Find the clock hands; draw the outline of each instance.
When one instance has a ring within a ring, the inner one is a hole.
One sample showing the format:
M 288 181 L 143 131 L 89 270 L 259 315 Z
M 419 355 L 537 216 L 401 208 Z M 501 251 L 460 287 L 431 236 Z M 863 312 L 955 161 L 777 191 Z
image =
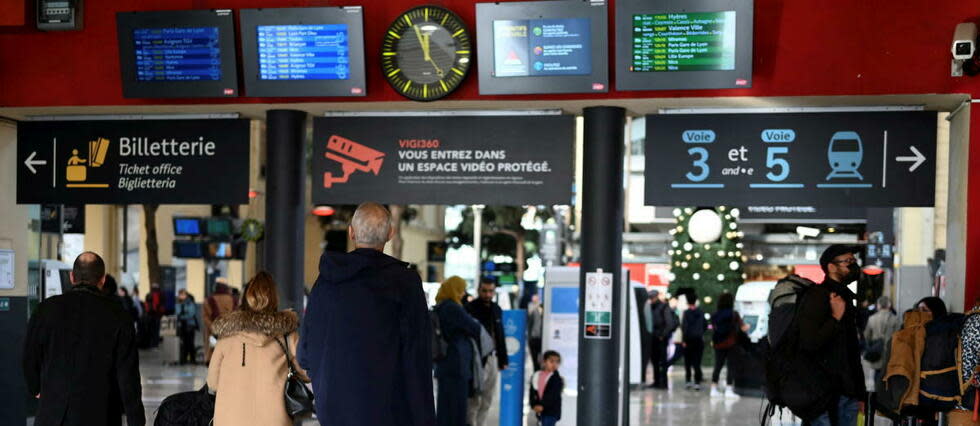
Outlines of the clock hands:
M 433 66 L 437 73 L 440 77 L 444 75 L 443 71 L 432 59 L 430 55 L 430 33 L 423 34 L 417 25 L 412 25 L 420 44 L 423 51 L 423 59 L 428 62 Z

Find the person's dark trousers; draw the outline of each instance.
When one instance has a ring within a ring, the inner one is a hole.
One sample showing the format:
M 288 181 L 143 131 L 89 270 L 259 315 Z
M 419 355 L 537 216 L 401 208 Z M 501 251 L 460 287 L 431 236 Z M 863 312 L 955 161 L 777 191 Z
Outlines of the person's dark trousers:
M 529 338 L 528 345 L 530 353 L 532 360 L 534 371 L 540 371 L 540 358 L 542 346 L 542 339 L 539 337 L 535 338 Z
M 464 426 L 467 422 L 467 406 L 469 390 L 468 381 L 461 377 L 445 377 L 438 379 L 438 392 L 436 408 L 436 417 L 438 426 Z
M 151 347 L 158 347 L 161 341 L 160 330 L 161 332 L 161 318 L 156 316 L 150 316 L 150 339 Z
M 715 359 L 714 368 L 712 374 L 712 383 L 717 384 L 719 381 L 722 367 L 726 365 L 729 355 L 731 349 L 719 349 L 715 348 Z M 729 385 L 733 384 L 733 375 L 729 365 L 729 370 L 726 376 L 726 380 Z
M 653 343 L 653 353 L 652 357 L 654 364 L 654 382 L 653 387 L 665 389 L 668 388 L 667 375 L 668 362 L 667 355 L 667 346 L 669 342 L 665 339 L 654 338 Z
M 541 416 L 539 422 L 540 420 L 540 426 L 556 426 L 558 421 L 558 419 L 552 416 Z
M 685 342 L 684 354 L 685 372 L 685 378 L 686 382 L 692 382 L 692 369 L 694 379 L 693 383 L 698 384 L 702 383 L 703 377 L 702 366 L 701 366 L 704 348 L 704 342 L 701 340 L 689 340 Z
M 180 364 L 190 363 L 192 364 L 196 363 L 195 336 L 195 331 L 192 327 L 181 326 L 179 330 L 180 334 L 180 356 L 178 360 Z

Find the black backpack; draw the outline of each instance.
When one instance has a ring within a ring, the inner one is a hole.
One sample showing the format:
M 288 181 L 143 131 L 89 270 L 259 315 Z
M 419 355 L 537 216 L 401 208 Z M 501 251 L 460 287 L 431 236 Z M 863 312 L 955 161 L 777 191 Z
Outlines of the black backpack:
M 926 333 L 925 344 L 920 364 L 920 382 L 919 405 L 920 409 L 930 412 L 944 412 L 954 409 L 960 401 L 961 395 L 961 365 L 958 364 L 960 360 L 960 335 L 965 319 L 963 314 L 951 313 L 946 316 L 930 321 L 925 325 Z
M 214 415 L 215 396 L 210 394 L 206 385 L 197 391 L 182 392 L 167 397 L 163 400 L 157 411 L 154 426 L 210 426 Z
M 441 322 L 435 310 L 428 311 L 432 330 L 431 339 L 432 337 L 432 361 L 441 361 L 447 356 L 448 348 L 448 343 L 446 340 L 441 328 Z
M 816 284 L 809 280 L 796 275 L 789 275 L 779 281 L 770 294 L 769 299 L 770 306 L 768 339 L 769 349 L 765 357 L 766 387 L 765 391 L 769 404 L 763 417 L 763 424 L 768 424 L 768 419 L 774 415 L 777 408 L 787 407 L 795 415 L 806 421 L 812 420 L 826 411 L 832 402 L 833 396 L 831 386 L 826 379 L 827 374 L 819 372 L 821 366 L 800 349 L 800 339 L 799 312 L 805 295 Z

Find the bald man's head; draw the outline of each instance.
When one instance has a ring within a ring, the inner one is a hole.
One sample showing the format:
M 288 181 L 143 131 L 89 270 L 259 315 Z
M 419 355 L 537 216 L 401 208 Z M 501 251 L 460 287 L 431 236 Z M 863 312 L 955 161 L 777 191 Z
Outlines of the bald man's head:
M 356 248 L 371 248 L 379 250 L 383 250 L 386 243 L 392 237 L 391 214 L 385 207 L 377 203 L 371 202 L 367 202 L 358 206 L 353 216 L 349 230 L 350 238 L 355 241 Z
M 100 256 L 93 252 L 83 252 L 75 260 L 71 274 L 71 281 L 73 285 L 80 285 L 82 284 L 95 286 L 101 288 L 105 282 L 106 270 L 104 261 Z

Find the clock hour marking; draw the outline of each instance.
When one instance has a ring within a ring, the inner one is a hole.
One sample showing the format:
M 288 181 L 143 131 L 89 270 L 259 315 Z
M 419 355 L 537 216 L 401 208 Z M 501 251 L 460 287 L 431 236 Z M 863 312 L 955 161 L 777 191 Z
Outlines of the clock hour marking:
M 390 31 L 387 33 L 391 35 L 391 36 L 397 38 L 395 39 L 400 39 L 401 37 L 400 35 L 392 31 Z
M 413 25 L 411 20 L 410 19 L 408 15 L 406 15 L 405 14 L 404 19 L 409 26 Z
M 387 74 L 388 77 L 392 77 L 393 76 L 402 70 L 399 69 L 401 68 L 397 68 Z
M 464 32 L 464 30 L 465 29 L 461 28 L 460 29 L 456 31 L 456 32 L 452 34 L 452 37 L 456 37 Z
M 397 52 L 385 52 L 384 51 L 383 56 L 396 56 L 397 54 Z
M 454 67 L 453 67 L 450 69 L 459 75 L 462 76 L 465 74 L 463 72 L 458 69 Z
M 459 54 L 468 54 L 471 52 L 468 50 L 458 50 L 454 53 Z
M 428 96 L 427 91 L 427 89 L 428 85 L 426 84 L 424 85 L 423 86 L 423 94 L 422 96 L 423 98 Z
M 439 80 L 439 82 L 443 90 L 444 91 L 448 91 L 448 88 L 443 80 Z
M 403 91 L 407 91 L 409 88 L 411 84 L 411 80 L 407 81 L 406 82 L 402 89 Z

